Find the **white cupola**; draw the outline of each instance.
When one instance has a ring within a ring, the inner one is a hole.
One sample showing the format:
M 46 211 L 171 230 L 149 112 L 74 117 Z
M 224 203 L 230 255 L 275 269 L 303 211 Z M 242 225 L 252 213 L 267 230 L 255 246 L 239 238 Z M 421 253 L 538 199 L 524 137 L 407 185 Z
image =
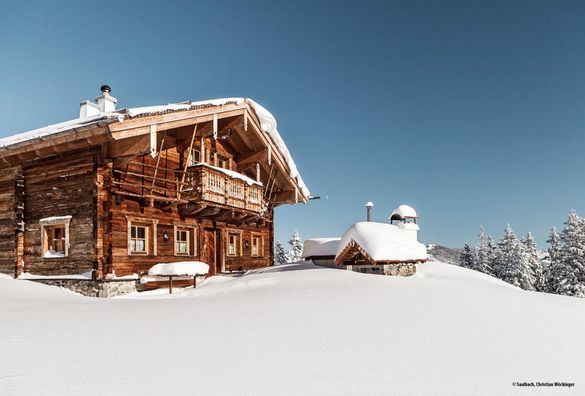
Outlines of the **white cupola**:
M 417 240 L 417 233 L 419 229 L 418 220 L 418 216 L 414 208 L 410 206 L 402 204 L 392 212 L 388 219 L 389 219 L 391 223 L 404 230 L 412 239 Z

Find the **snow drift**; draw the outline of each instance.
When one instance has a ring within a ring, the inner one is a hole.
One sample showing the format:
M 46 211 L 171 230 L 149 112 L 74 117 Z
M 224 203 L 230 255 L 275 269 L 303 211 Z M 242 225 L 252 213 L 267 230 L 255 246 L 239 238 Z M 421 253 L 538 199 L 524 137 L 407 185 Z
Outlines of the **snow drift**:
M 585 353 L 585 300 L 524 291 L 480 273 L 447 264 L 428 262 L 413 277 L 389 277 L 314 267 L 309 263 L 285 266 L 274 271 L 256 271 L 239 278 L 211 277 L 196 288 L 170 294 L 146 293 L 123 299 L 97 299 L 78 296 L 53 287 L 20 280 L 0 279 L 0 394 L 90 395 L 107 394 L 304 395 L 508 395 L 529 394 L 512 386 L 513 381 L 557 381 L 576 382 L 576 388 L 535 389 L 537 394 L 580 395 L 585 379 L 582 357 Z

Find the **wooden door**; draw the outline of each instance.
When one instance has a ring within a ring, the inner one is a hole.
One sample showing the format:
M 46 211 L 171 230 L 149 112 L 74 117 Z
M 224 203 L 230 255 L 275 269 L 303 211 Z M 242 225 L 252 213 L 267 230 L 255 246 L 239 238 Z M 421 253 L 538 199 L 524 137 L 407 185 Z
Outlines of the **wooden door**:
M 217 274 L 222 272 L 222 266 L 223 258 L 222 254 L 220 232 L 216 229 L 204 229 L 204 238 L 203 261 L 210 265 L 210 274 Z

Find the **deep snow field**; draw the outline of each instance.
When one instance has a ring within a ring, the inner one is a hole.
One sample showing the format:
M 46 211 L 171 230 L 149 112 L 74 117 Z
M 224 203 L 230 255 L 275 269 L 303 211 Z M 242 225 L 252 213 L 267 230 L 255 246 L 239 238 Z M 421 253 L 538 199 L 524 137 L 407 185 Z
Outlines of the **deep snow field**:
M 195 395 L 516 395 L 585 395 L 585 300 L 520 290 L 480 273 L 447 264 L 432 262 L 420 265 L 418 275 L 408 278 L 369 275 L 316 267 L 307 264 L 278 267 L 257 271 L 240 278 L 210 278 L 194 289 L 176 290 L 171 297 L 163 290 L 114 299 L 86 298 L 58 288 L 26 281 L 0 278 L 0 395 L 129 395 L 134 394 Z M 575 382 L 575 387 L 513 387 L 512 382 Z

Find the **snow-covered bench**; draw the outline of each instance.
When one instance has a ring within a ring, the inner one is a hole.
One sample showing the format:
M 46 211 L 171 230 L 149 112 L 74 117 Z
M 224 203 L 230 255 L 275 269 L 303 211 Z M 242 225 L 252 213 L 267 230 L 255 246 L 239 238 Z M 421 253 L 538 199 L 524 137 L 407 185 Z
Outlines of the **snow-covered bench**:
M 152 276 L 164 276 L 169 278 L 169 293 L 172 294 L 172 279 L 176 276 L 193 276 L 193 287 L 196 288 L 196 277 L 200 275 L 204 275 L 208 274 L 210 268 L 208 264 L 198 261 L 180 261 L 182 262 L 164 263 L 158 263 L 149 269 L 148 274 Z

